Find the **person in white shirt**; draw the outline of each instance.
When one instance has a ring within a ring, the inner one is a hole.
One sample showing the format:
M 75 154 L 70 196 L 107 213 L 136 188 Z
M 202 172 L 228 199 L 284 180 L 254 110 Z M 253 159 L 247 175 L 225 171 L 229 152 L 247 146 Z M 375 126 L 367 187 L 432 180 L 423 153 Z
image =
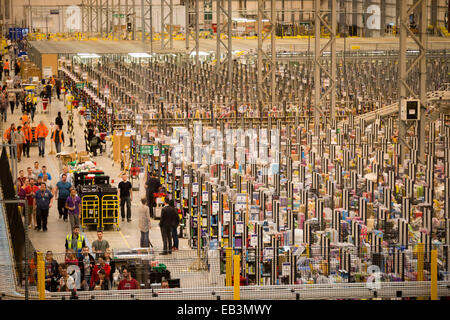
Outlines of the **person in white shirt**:
M 63 180 L 62 179 L 63 174 L 66 174 L 67 180 L 69 182 L 73 185 L 74 183 L 73 178 L 73 174 L 69 172 L 68 166 L 64 166 L 63 168 L 63 172 L 61 174 L 59 178 L 59 181 Z
M 34 167 L 32 168 L 32 172 L 36 177 L 37 178 L 41 172 L 41 169 L 39 167 L 39 162 L 37 161 L 35 162 L 34 163 Z
M 67 265 L 65 264 L 61 264 L 60 267 L 60 271 L 61 277 L 58 282 L 58 292 L 76 292 L 76 289 L 75 282 L 72 276 L 69 275 L 67 271 Z

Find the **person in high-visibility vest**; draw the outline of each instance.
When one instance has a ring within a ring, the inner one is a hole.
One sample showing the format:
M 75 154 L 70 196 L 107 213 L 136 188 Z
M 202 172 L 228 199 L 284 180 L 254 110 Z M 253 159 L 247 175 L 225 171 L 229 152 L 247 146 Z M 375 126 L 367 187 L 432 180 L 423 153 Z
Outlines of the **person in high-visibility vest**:
M 29 127 L 29 122 L 25 122 L 22 130 L 25 138 L 23 145 L 23 154 L 24 158 L 26 154 L 27 158 L 31 157 L 29 155 L 30 147 L 32 140 L 32 133 L 30 125 Z
M 44 157 L 45 151 L 45 139 L 47 136 L 49 132 L 48 128 L 44 125 L 43 121 L 41 120 L 38 126 L 36 127 L 35 132 L 35 137 L 38 141 L 39 155 L 40 156 Z
M 21 115 L 20 119 L 22 123 L 22 125 L 23 125 L 31 119 L 29 117 L 27 111 L 24 111 L 22 117 Z
M 9 76 L 9 62 L 7 58 L 6 60 L 3 67 L 4 71 L 5 78 L 7 76 Z
M 64 144 L 64 134 L 62 130 L 60 128 L 57 124 L 51 135 L 51 138 L 52 140 L 55 144 L 56 149 L 56 153 L 60 153 L 61 151 L 61 144 L 65 145 Z
M 66 235 L 65 248 L 68 249 L 66 250 L 71 249 L 77 252 L 77 256 L 79 257 L 81 255 L 82 249 L 85 245 L 85 240 L 84 236 L 80 234 L 80 227 L 77 225 L 75 225 L 71 234 Z

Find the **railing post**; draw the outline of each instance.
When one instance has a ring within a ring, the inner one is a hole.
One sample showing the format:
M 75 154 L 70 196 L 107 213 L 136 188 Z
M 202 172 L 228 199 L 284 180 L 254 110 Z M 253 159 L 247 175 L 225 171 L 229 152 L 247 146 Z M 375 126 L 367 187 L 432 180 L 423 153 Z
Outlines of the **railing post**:
M 45 265 L 42 252 L 37 252 L 37 284 L 39 296 L 39 300 L 45 300 Z
M 235 253 L 234 258 L 234 296 L 233 294 L 234 300 L 240 300 L 240 255 Z
M 424 244 L 422 243 L 418 243 L 417 246 L 417 281 L 423 281 L 423 277 L 424 261 Z M 418 300 L 423 300 L 423 297 L 418 297 Z
M 431 251 L 431 300 L 438 300 L 438 293 L 437 282 L 438 278 L 437 269 L 437 250 L 435 249 Z
M 232 262 L 232 249 L 233 248 L 230 247 L 226 248 L 226 285 L 227 287 L 232 286 L 232 267 L 233 269 Z

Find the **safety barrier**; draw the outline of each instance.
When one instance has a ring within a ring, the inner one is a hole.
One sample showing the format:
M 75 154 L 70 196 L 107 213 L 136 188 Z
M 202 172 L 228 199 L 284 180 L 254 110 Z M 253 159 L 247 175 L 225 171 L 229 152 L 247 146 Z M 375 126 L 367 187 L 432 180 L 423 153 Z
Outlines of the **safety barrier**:
M 384 254 L 377 263 L 387 267 L 373 272 L 374 265 L 367 266 L 367 271 L 349 277 L 340 277 L 339 273 L 345 273 L 346 261 L 342 261 L 343 266 L 329 269 L 330 273 L 327 277 L 324 267 L 324 263 L 314 248 L 299 255 L 295 272 L 296 282 L 282 282 L 273 284 L 253 285 L 242 277 L 242 269 L 248 265 L 248 256 L 228 255 L 226 275 L 220 272 L 221 250 L 211 250 L 203 257 L 199 257 L 195 251 L 177 251 L 169 255 L 160 255 L 160 251 L 142 248 L 128 251 L 126 255 L 123 250 L 115 250 L 113 260 L 113 278 L 111 290 L 105 291 L 77 291 L 78 299 L 128 300 L 133 299 L 168 299 L 172 300 L 183 299 L 219 299 L 223 300 L 240 299 L 330 299 L 413 298 L 433 299 L 450 296 L 450 276 L 440 271 L 437 263 L 440 249 L 433 250 L 430 262 L 416 260 L 422 256 L 419 252 L 414 253 L 411 265 L 409 258 L 398 259 L 398 255 Z M 40 263 L 39 255 L 36 255 L 38 267 L 31 270 L 30 276 L 32 280 L 30 295 L 32 299 L 42 298 L 43 293 L 38 290 L 40 284 L 37 278 L 45 272 L 44 263 Z M 117 290 L 121 278 L 120 271 L 126 265 L 143 290 Z M 70 299 L 71 292 L 54 292 L 46 291 L 44 299 Z M 397 275 L 399 263 L 405 264 L 410 270 L 414 270 L 403 282 Z M 288 279 L 294 270 L 286 272 L 285 263 L 281 258 L 275 271 Z M 77 283 L 81 282 L 79 269 L 74 263 L 69 263 L 72 275 Z M 64 263 L 66 254 L 52 254 L 57 263 Z M 169 288 L 161 288 L 162 275 L 169 281 Z M 200 258 L 205 267 L 197 270 L 197 266 Z M 352 255 L 348 262 L 353 263 L 356 253 L 351 250 Z M 261 254 L 256 260 L 265 259 Z M 353 270 L 359 266 L 347 266 Z

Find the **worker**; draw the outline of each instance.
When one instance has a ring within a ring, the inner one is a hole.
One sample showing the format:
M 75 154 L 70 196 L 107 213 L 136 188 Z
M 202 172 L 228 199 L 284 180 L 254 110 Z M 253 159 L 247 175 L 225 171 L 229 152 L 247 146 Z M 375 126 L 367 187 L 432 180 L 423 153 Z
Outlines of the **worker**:
M 9 76 L 9 61 L 7 58 L 3 66 L 3 69 L 5 77 L 8 76 Z
M 44 157 L 45 151 L 45 138 L 47 137 L 48 133 L 48 129 L 44 124 L 42 120 L 41 120 L 38 126 L 36 127 L 35 132 L 35 139 L 39 140 L 38 141 L 39 155 L 40 156 Z
M 23 152 L 23 156 L 27 155 L 27 158 L 29 158 L 30 146 L 32 142 L 32 133 L 30 125 L 29 127 L 29 122 L 25 122 L 24 124 L 23 131 L 24 137 Z
M 11 132 L 17 131 L 16 130 L 15 125 L 13 122 L 10 127 L 5 130 L 4 136 L 4 140 L 8 142 L 8 144 L 11 144 Z
M 23 125 L 31 119 L 29 117 L 27 111 L 24 111 L 21 117 L 20 118 L 20 119 L 22 123 L 22 125 Z
M 65 145 L 64 144 L 64 134 L 62 130 L 60 129 L 59 125 L 56 125 L 55 131 L 54 129 L 51 136 L 52 141 L 55 143 L 56 151 L 56 153 L 60 153 L 61 151 L 61 144 Z
M 73 230 L 71 234 L 66 235 L 65 248 L 68 249 L 66 250 L 71 249 L 77 252 L 78 259 L 82 254 L 82 248 L 85 247 L 85 240 L 84 236 L 80 234 L 80 228 L 78 225 L 74 225 L 72 230 Z
M 164 202 L 165 200 L 166 206 L 162 209 L 161 216 L 159 226 L 160 226 L 163 243 L 163 250 L 162 255 L 172 254 L 172 231 L 179 223 L 179 216 L 177 211 L 173 205 L 173 200 L 169 200 L 166 196 Z

